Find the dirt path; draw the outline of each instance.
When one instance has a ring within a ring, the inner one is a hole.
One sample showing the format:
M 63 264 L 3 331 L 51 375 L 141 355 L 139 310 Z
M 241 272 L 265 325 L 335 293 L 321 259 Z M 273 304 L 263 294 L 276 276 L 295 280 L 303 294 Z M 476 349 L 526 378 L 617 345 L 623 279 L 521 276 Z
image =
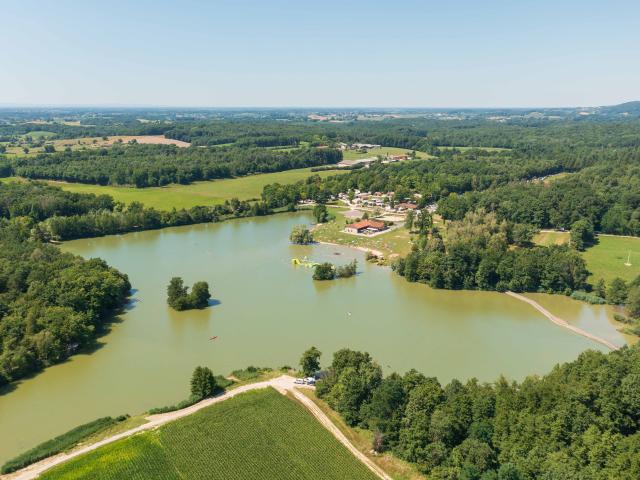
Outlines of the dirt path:
M 192 414 L 213 404 L 221 402 L 251 390 L 273 387 L 283 394 L 290 392 L 309 410 L 311 414 L 360 460 L 379 477 L 386 480 L 392 480 L 379 467 L 353 446 L 322 411 L 306 397 L 296 390 L 293 377 L 286 375 L 269 380 L 241 386 L 231 390 L 222 395 L 204 400 L 187 408 L 163 414 L 151 415 L 147 417 L 148 423 L 139 426 L 117 434 L 94 443 L 71 451 L 67 453 L 61 453 L 42 460 L 14 473 L 0 476 L 4 480 L 29 480 L 37 478 L 40 474 L 53 467 L 74 458 L 97 449 L 103 446 L 139 433 L 157 428 L 165 424 Z
M 375 474 L 380 478 L 386 480 L 392 480 L 392 478 L 388 475 L 377 465 L 353 445 L 339 429 L 335 425 L 331 420 L 313 401 L 296 389 L 290 390 L 298 401 L 299 400 L 320 423 L 357 458 Z
M 566 321 L 554 315 L 537 302 L 527 297 L 507 290 L 506 294 L 512 297 L 527 303 L 531 305 L 555 324 L 602 344 L 612 350 L 617 350 L 619 347 L 606 340 L 588 332 L 570 324 Z

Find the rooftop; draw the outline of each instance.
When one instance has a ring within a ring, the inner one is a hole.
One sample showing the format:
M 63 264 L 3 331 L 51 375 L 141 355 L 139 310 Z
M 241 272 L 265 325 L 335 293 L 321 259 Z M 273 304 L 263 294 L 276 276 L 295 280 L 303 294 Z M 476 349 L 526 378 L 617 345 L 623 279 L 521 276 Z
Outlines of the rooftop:
M 385 228 L 385 226 L 384 222 L 372 220 L 366 219 L 368 220 L 363 220 L 352 224 L 347 226 L 350 227 L 355 228 L 359 230 L 362 229 L 368 228 L 381 229 Z

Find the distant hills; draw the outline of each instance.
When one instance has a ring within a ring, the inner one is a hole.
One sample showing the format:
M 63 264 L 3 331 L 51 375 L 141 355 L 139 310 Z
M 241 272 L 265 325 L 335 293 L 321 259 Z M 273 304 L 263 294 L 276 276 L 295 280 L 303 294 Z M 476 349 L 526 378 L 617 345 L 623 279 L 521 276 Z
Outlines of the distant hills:
M 640 115 L 640 101 L 631 101 L 616 105 L 599 107 L 599 113 L 610 114 L 614 115 L 617 114 L 626 114 L 636 116 Z

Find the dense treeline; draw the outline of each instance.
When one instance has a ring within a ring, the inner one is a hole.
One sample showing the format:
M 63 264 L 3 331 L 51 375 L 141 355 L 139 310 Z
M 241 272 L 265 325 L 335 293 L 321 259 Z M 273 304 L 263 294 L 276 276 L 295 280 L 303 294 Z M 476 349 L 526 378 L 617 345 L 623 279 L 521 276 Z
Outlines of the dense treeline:
M 373 450 L 388 451 L 414 464 L 431 479 L 462 480 L 565 480 L 569 479 L 600 480 L 611 479 L 630 480 L 640 478 L 640 348 L 636 346 L 607 354 L 591 351 L 584 352 L 576 361 L 558 367 L 544 377 L 529 377 L 521 383 L 509 382 L 503 377 L 490 384 L 471 379 L 465 383 L 455 380 L 443 387 L 437 379 L 412 370 L 402 375 L 393 373 L 384 378 L 381 369 L 368 354 L 344 349 L 336 352 L 325 376 L 317 382 L 316 394 L 338 411 L 348 424 L 370 429 L 374 433 Z
M 555 180 L 548 185 L 541 183 L 515 183 L 481 192 L 471 192 L 461 196 L 452 195 L 442 200 L 439 205 L 439 212 L 447 219 L 458 219 L 464 217 L 465 213 L 479 207 L 496 212 L 499 218 L 521 223 L 529 223 L 541 228 L 570 228 L 573 223 L 581 219 L 587 220 L 598 230 L 606 233 L 632 235 L 640 236 L 640 151 L 635 149 L 626 152 L 617 159 L 596 164 L 571 175 Z
M 628 148 L 596 149 L 585 147 L 575 148 L 544 149 L 534 152 L 514 151 L 488 152 L 477 150 L 461 151 L 447 151 L 434 160 L 405 162 L 398 164 L 379 164 L 321 180 L 316 176 L 292 185 L 266 185 L 263 191 L 263 198 L 270 207 L 290 205 L 301 199 L 310 199 L 325 203 L 331 196 L 355 190 L 394 192 L 396 201 L 420 194 L 420 207 L 432 202 L 438 202 L 438 211 L 446 220 L 460 220 L 468 213 L 480 208 L 497 213 L 498 218 L 542 228 L 570 228 L 577 220 L 587 220 L 599 231 L 616 234 L 640 235 L 640 153 L 638 147 Z M 547 176 L 561 174 L 548 180 Z
M 0 218 L 10 218 L 20 216 L 28 216 L 37 221 L 41 221 L 53 216 L 67 216 L 85 214 L 91 211 L 100 210 L 111 210 L 115 207 L 113 199 L 107 195 L 89 195 L 67 192 L 57 187 L 50 186 L 39 182 L 9 182 L 0 184 Z
M 466 151 L 448 151 L 441 153 L 438 158 L 425 161 L 414 161 L 391 164 L 375 164 L 370 167 L 352 171 L 347 175 L 339 175 L 327 178 L 320 183 L 299 182 L 297 190 L 276 193 L 279 197 L 283 195 L 322 200 L 338 193 L 358 189 L 362 191 L 394 191 L 398 200 L 419 192 L 425 202 L 436 201 L 448 197 L 451 193 L 462 194 L 466 192 L 481 191 L 509 185 L 521 181 L 532 181 L 558 173 L 579 171 L 597 164 L 607 165 L 627 159 L 637 159 L 637 150 L 630 150 L 607 152 L 581 152 L 577 155 L 571 150 L 557 150 L 552 153 L 509 151 L 493 152 L 474 149 Z M 265 195 L 274 196 L 273 187 L 265 188 Z M 280 198 L 274 198 L 270 203 L 284 203 Z
M 574 250 L 567 246 L 527 247 L 534 231 L 526 227 L 497 221 L 495 214 L 480 211 L 467 214 L 463 220 L 451 222 L 447 225 L 443 240 L 435 228 L 429 237 L 421 236 L 418 242 L 414 243 L 411 253 L 394 264 L 394 270 L 409 281 L 424 282 L 435 288 L 458 289 L 472 289 L 525 292 L 543 291 L 569 294 L 576 290 L 585 288 L 588 273 L 584 259 Z M 521 247 L 509 248 L 516 243 Z
M 195 181 L 216 179 L 332 164 L 339 162 L 343 156 L 339 150 L 325 148 L 321 149 L 303 148 L 283 151 L 260 148 L 234 147 L 212 149 L 204 148 L 179 148 L 173 145 L 129 145 L 97 150 L 68 151 L 14 159 L 9 162 L 13 174 L 34 179 L 52 179 L 106 185 L 134 185 L 138 187 L 160 186 L 172 183 L 188 184 Z
M 223 119 L 177 123 L 163 131 L 166 136 L 200 145 L 217 145 L 244 141 L 251 138 L 272 137 L 287 137 L 316 144 L 331 144 L 337 142 L 353 143 L 358 142 L 420 150 L 435 153 L 439 146 L 518 148 L 548 145 L 580 147 L 620 147 L 639 146 L 640 125 L 632 121 L 577 121 L 573 119 L 562 121 L 552 121 L 536 119 L 519 119 L 500 123 L 482 118 L 441 121 L 436 119 L 415 117 L 410 119 L 386 119 L 379 121 L 356 121 L 341 123 L 319 123 L 302 121 L 274 122 L 272 118 L 256 120 Z
M 63 240 L 125 233 L 127 232 L 193 224 L 215 222 L 230 218 L 265 215 L 272 212 L 264 202 L 248 202 L 235 199 L 213 206 L 197 206 L 187 209 L 161 211 L 144 207 L 140 202 L 132 202 L 125 206 L 106 195 L 69 193 L 57 187 L 38 182 L 11 182 L 6 184 L 0 183 L 0 218 L 14 218 L 24 216 L 35 221 L 31 229 L 31 238 L 38 241 Z
M 32 228 L 35 224 L 26 217 L 0 221 L 0 385 L 22 377 L 65 359 L 79 348 L 90 345 L 110 314 L 123 305 L 124 301 L 130 290 L 130 285 L 126 276 L 111 268 L 101 259 L 86 260 L 61 251 L 57 248 L 32 239 Z
M 269 210 L 264 203 L 248 203 L 234 199 L 221 205 L 159 212 L 135 202 L 125 206 L 109 197 L 86 194 L 74 194 L 37 182 L 0 183 L 0 386 L 63 360 L 80 348 L 90 345 L 103 326 L 106 319 L 125 302 L 130 286 L 126 276 L 109 267 L 100 259 L 85 260 L 66 253 L 46 243 L 51 240 L 63 240 L 179 225 L 218 221 L 226 218 L 268 214 Z
M 229 218 L 234 218 L 265 215 L 271 213 L 264 203 L 252 203 L 233 199 L 222 204 L 213 206 L 197 206 L 187 209 L 164 211 L 159 211 L 152 208 L 147 208 L 137 202 L 132 202 L 125 207 L 118 203 L 113 210 L 96 210 L 82 215 L 66 216 L 54 216 L 39 224 L 36 229 L 38 236 L 44 239 L 65 240 L 125 233 L 133 231 L 147 230 L 201 223 L 217 222 Z
M 57 123 L 28 122 L 34 118 L 49 120 L 54 119 L 43 112 L 7 112 L 6 123 L 0 123 L 0 141 L 9 141 L 32 132 L 45 131 L 55 134 L 56 138 L 75 138 L 93 136 L 163 134 L 170 138 L 186 141 L 198 146 L 209 146 L 227 144 L 266 146 L 293 145 L 303 141 L 316 145 L 340 142 L 361 142 L 434 152 L 440 146 L 520 148 L 535 145 L 561 145 L 603 147 L 620 147 L 639 146 L 640 128 L 637 123 L 637 116 L 615 121 L 598 115 L 587 117 L 570 115 L 561 120 L 526 117 L 527 111 L 506 110 L 502 111 L 447 112 L 449 116 L 445 122 L 425 113 L 406 118 L 387 118 L 374 121 L 358 120 L 356 111 L 347 116 L 350 120 L 340 123 L 307 121 L 305 112 L 279 111 L 243 112 L 217 111 L 183 112 L 166 110 L 146 111 L 121 110 L 117 111 L 85 111 L 72 114 L 67 117 L 80 120 L 80 125 Z M 495 121 L 496 115 L 505 117 L 499 122 Z M 559 110 L 553 115 L 563 115 Z

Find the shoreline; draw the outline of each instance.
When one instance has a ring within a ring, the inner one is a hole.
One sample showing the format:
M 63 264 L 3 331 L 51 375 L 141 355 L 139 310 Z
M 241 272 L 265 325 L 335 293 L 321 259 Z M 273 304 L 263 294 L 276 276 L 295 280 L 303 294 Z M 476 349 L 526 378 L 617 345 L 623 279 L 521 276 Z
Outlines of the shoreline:
M 315 240 L 316 243 L 324 245 L 336 246 L 349 248 L 361 251 L 365 253 L 369 252 L 381 258 L 384 258 L 384 254 L 380 251 L 366 247 L 357 246 L 353 246 L 336 243 L 317 240 Z
M 549 320 L 553 323 L 572 332 L 601 344 L 613 351 L 620 349 L 621 347 L 617 346 L 611 342 L 587 331 L 573 325 L 552 313 L 540 304 L 534 300 L 514 292 L 508 291 L 504 293 L 511 297 L 529 304 L 545 316 Z M 383 252 L 365 247 L 340 244 L 331 242 L 317 241 L 317 243 L 326 245 L 339 246 L 354 249 L 365 252 L 370 252 L 379 257 L 384 258 Z M 627 340 L 624 345 L 628 344 Z M 314 228 L 318 227 L 315 224 Z
M 613 351 L 617 350 L 620 348 L 609 341 L 588 332 L 578 327 L 572 325 L 563 319 L 554 315 L 536 301 L 522 295 L 510 291 L 506 291 L 505 294 L 511 297 L 524 302 L 532 306 L 546 317 L 552 322 L 557 325 L 584 337 L 597 342 L 607 347 Z

